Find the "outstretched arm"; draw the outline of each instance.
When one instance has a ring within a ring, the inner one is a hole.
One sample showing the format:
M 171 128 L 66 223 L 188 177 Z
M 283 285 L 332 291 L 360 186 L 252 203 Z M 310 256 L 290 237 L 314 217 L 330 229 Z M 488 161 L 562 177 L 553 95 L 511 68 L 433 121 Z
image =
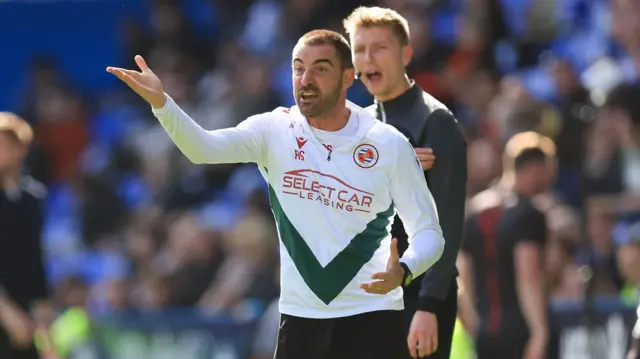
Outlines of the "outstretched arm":
M 242 122 L 237 127 L 210 131 L 205 130 L 184 112 L 168 95 L 164 106 L 159 109 L 153 109 L 154 114 L 170 137 L 185 156 L 194 163 L 199 164 L 207 163 L 211 164 L 224 163 L 244 163 L 253 162 L 264 165 L 266 142 L 265 138 L 269 127 L 269 119 L 266 114 L 253 116 Z
M 135 60 L 141 71 L 128 70 L 120 68 L 108 67 L 107 71 L 113 74 L 128 85 L 135 92 L 151 105 L 154 113 L 173 141 L 187 158 L 195 163 L 222 163 L 255 162 L 265 166 L 264 157 L 266 146 L 265 139 L 269 124 L 267 115 L 253 116 L 234 128 L 211 131 L 207 131 L 200 126 L 183 111 L 175 103 L 169 96 L 165 94 L 160 80 L 148 66 L 142 56 L 136 56 Z

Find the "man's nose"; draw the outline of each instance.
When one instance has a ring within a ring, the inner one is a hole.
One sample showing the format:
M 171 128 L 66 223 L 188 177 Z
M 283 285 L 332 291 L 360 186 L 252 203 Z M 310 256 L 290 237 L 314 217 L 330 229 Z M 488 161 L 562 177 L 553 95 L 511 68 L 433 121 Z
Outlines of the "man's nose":
M 303 86 L 307 86 L 309 84 L 313 82 L 313 75 L 311 70 L 308 70 L 303 73 L 303 74 L 300 81 Z
M 374 61 L 374 57 L 373 52 L 371 48 L 367 48 L 364 52 L 364 58 L 366 63 L 371 63 Z

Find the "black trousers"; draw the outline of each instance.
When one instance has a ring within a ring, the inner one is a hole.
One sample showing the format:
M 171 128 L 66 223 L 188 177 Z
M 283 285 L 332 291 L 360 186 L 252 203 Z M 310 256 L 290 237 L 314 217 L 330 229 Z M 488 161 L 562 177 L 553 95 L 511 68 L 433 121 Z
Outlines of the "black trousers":
M 438 346 L 436 352 L 426 357 L 429 359 L 449 359 L 451 351 L 452 341 L 457 315 L 457 309 L 458 299 L 457 290 L 458 290 L 456 278 L 455 277 L 450 285 L 449 292 L 443 304 L 435 314 L 438 321 Z M 419 277 L 414 280 L 414 285 L 410 286 L 405 292 L 404 300 L 405 306 L 406 323 L 407 333 L 417 307 L 419 287 L 422 277 Z
M 522 336 L 518 337 L 514 336 L 509 337 L 501 336 L 496 337 L 479 334 L 476 340 L 476 349 L 477 359 L 493 359 L 497 358 L 504 359 L 522 359 L 527 343 L 527 338 Z
M 376 311 L 347 317 L 330 319 L 312 319 L 296 317 L 282 314 L 275 357 L 275 359 L 406 359 L 410 358 L 406 342 L 404 327 L 404 317 L 402 311 Z
M 39 359 L 39 355 L 34 345 L 25 349 L 19 349 L 12 347 L 10 340 L 6 332 L 0 327 L 0 359 Z

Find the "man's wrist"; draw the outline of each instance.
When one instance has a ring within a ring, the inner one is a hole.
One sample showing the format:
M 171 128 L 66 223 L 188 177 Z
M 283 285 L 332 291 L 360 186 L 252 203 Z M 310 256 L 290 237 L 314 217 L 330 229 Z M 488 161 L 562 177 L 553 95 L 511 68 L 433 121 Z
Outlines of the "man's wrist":
M 538 329 L 540 330 L 533 330 L 530 334 L 530 339 L 539 343 L 546 345 L 548 342 L 549 338 L 548 331 L 547 331 L 543 329 Z
M 403 274 L 401 284 L 401 288 L 405 288 L 411 283 L 413 279 L 413 275 L 407 264 L 403 262 L 400 262 L 400 266 L 401 266 L 403 270 Z
M 432 313 L 437 313 L 440 308 L 443 304 L 442 300 L 433 297 L 425 296 L 420 296 L 418 300 L 418 304 L 416 309 L 419 311 L 424 311 Z

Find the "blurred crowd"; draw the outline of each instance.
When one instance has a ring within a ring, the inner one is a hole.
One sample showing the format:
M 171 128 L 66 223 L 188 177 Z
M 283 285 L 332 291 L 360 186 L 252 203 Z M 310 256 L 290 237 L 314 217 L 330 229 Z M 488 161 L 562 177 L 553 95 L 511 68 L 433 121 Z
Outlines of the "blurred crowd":
M 622 295 L 632 303 L 638 296 L 634 286 L 627 286 L 639 259 L 616 257 L 616 245 L 623 245 L 640 208 L 640 151 L 631 120 L 640 116 L 640 90 L 633 85 L 640 75 L 640 5 L 631 0 L 383 0 L 366 2 L 396 9 L 410 22 L 414 54 L 408 73 L 420 86 L 448 105 L 463 126 L 468 142 L 468 193 L 470 197 L 492 185 L 501 174 L 503 146 L 514 133 L 533 130 L 555 140 L 559 165 L 554 192 L 539 200 L 549 217 L 548 269 L 551 294 L 557 300 L 583 299 L 588 295 Z M 97 312 L 128 309 L 155 310 L 169 307 L 198 306 L 207 312 L 240 315 L 264 311 L 278 296 L 278 239 L 269 208 L 266 186 L 254 165 L 191 165 L 176 149 L 141 100 L 120 85 L 97 96 L 84 96 L 74 88 L 53 57 L 34 58 L 19 114 L 32 124 L 36 135 L 26 169 L 49 188 L 44 239 L 47 256 L 47 272 L 58 307 L 82 306 Z M 201 9 L 216 8 L 215 32 L 200 31 L 191 25 L 199 20 L 186 17 L 183 3 L 167 0 L 154 0 L 150 8 L 148 28 L 132 18 L 121 18 L 121 62 L 113 65 L 134 68 L 133 55 L 142 54 L 176 102 L 205 128 L 216 129 L 235 125 L 250 115 L 293 104 L 290 71 L 290 51 L 300 35 L 314 28 L 341 30 L 341 20 L 364 1 L 278 0 L 202 1 Z M 349 91 L 349 99 L 363 106 L 373 101 L 359 82 Z M 276 334 L 266 323 L 261 330 Z

